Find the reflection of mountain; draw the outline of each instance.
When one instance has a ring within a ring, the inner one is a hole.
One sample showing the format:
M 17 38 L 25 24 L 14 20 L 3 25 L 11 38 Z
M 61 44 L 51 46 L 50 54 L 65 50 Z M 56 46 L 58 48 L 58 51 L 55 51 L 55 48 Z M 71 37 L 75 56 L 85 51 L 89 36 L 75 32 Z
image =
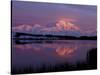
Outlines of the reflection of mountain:
M 74 53 L 75 49 L 76 48 L 68 48 L 64 47 L 60 48 L 60 47 L 56 49 L 57 54 L 60 56 L 66 56 L 64 55 L 69 56 L 70 56 Z
M 64 44 L 59 46 L 56 44 L 53 43 L 52 44 L 45 44 L 45 45 L 44 44 L 40 46 L 39 45 L 34 45 L 34 44 L 17 44 L 14 46 L 16 49 L 25 51 L 25 50 L 31 50 L 32 51 L 33 50 L 33 51 L 40 51 L 41 54 L 41 51 L 45 53 L 44 51 L 44 49 L 51 49 L 51 51 L 47 54 L 52 55 L 52 51 L 56 55 L 61 57 L 69 57 L 74 54 L 73 53 L 75 53 L 75 50 L 78 48 L 75 46 L 72 47 L 70 46 L 69 45 L 67 46 Z M 37 46 L 39 46 L 38 48 Z M 53 45 L 52 45 L 53 44 Z M 52 50 L 53 50 L 53 51 Z M 45 54 L 44 55 L 45 55 Z
M 56 55 L 62 57 L 68 57 L 72 55 L 74 52 L 75 54 L 75 50 L 78 48 L 74 46 L 73 47 L 69 46 L 65 47 L 67 46 L 65 45 L 58 46 L 57 44 L 51 45 L 46 44 L 39 47 L 38 48 L 36 44 L 35 46 L 32 44 L 15 44 L 17 45 L 13 46 L 19 50 L 28 50 L 39 51 L 43 51 L 45 49 L 56 49 L 54 50 Z
M 87 54 L 87 60 L 84 62 L 78 62 L 74 65 L 70 63 L 70 65 L 66 60 L 66 62 L 58 64 L 54 64 L 54 65 L 47 63 L 50 65 L 44 64 L 46 63 L 43 64 L 39 67 L 34 68 L 33 65 L 25 65 L 25 67 L 19 66 L 21 67 L 14 67 L 14 65 L 11 69 L 11 73 L 14 74 L 18 74 L 33 73 L 37 73 L 52 72 L 67 71 L 83 70 L 90 70 L 97 69 L 97 49 L 95 48 L 93 49 L 91 49 Z

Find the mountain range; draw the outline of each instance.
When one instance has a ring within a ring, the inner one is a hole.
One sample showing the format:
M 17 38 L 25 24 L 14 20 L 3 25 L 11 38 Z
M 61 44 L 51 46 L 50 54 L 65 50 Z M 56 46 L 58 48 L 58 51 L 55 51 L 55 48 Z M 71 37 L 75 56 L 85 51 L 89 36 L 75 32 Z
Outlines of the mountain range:
M 42 25 L 38 24 L 30 25 L 25 24 L 17 25 L 13 27 L 12 26 L 12 31 L 15 32 L 22 32 L 36 34 L 43 34 L 58 35 L 63 35 L 78 36 L 96 36 L 96 31 L 95 31 L 88 33 L 84 31 L 85 32 L 81 31 L 81 30 L 78 26 L 70 22 L 64 21 L 65 20 L 60 20 L 60 21 L 49 23 L 46 25 Z

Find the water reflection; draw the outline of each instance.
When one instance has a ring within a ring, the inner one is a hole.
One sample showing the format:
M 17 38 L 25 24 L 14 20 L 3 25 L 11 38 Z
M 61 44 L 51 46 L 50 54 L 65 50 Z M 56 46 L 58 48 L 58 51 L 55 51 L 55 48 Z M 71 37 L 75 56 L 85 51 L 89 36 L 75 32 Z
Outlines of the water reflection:
M 49 55 L 51 54 L 53 54 L 51 55 L 56 54 L 56 56 L 65 57 L 69 57 L 73 55 L 74 55 L 77 50 L 79 51 L 83 49 L 84 49 L 84 51 L 92 48 L 96 48 L 96 42 L 94 41 L 70 41 L 72 40 L 69 41 L 65 42 L 67 41 L 62 42 L 64 41 L 58 41 L 61 42 L 59 45 L 57 41 L 55 41 L 51 43 L 36 43 L 28 44 L 30 43 L 26 44 L 28 43 L 22 44 L 16 44 L 15 42 L 14 47 L 15 50 L 33 51 L 33 52 L 36 51 L 40 51 L 41 53 L 45 53 Z
M 67 48 L 63 47 L 59 47 L 56 49 L 56 53 L 60 56 L 62 56 L 60 57 L 67 55 L 65 56 L 70 56 L 75 52 L 76 48 Z
M 33 46 L 33 44 L 29 44 L 19 45 L 15 44 L 17 45 L 14 45 L 14 49 L 15 48 L 19 50 L 29 50 L 27 51 L 32 50 L 39 51 L 41 49 L 38 47 Z
M 52 44 L 51 42 L 47 43 L 46 42 L 40 43 L 29 43 L 29 41 L 27 45 L 27 43 L 23 44 L 13 43 L 12 59 L 13 61 L 12 60 L 12 65 L 15 67 L 13 68 L 26 67 L 29 65 L 31 65 L 31 67 L 35 69 L 35 68 L 43 66 L 44 63 L 46 66 L 51 65 L 57 65 L 57 67 L 59 63 L 62 68 L 61 64 L 62 65 L 64 66 L 64 64 L 66 65 L 74 65 L 78 63 L 76 62 L 86 62 L 87 60 L 87 54 L 91 49 L 96 48 L 97 48 L 96 41 L 90 41 L 86 40 L 85 42 L 85 40 L 83 41 L 75 40 L 77 41 L 73 40 L 65 40 L 59 41 L 60 40 L 56 41 L 52 41 Z M 66 67 L 70 68 L 68 66 Z M 86 64 L 81 64 L 84 65 Z
M 52 50 L 50 51 L 49 51 L 48 55 L 49 54 L 51 53 L 50 52 L 59 56 L 62 57 L 66 56 L 67 57 L 71 56 L 75 51 L 76 49 L 77 51 L 77 46 L 71 46 L 67 45 L 66 47 L 66 44 L 61 45 L 55 44 L 28 44 L 20 45 L 16 44 L 15 46 L 14 44 L 14 48 L 17 50 L 22 50 L 26 51 L 24 50 L 29 51 L 30 50 L 34 52 L 35 51 L 40 51 L 45 52 L 43 51 L 47 52 L 49 49 L 53 49 L 53 52 Z

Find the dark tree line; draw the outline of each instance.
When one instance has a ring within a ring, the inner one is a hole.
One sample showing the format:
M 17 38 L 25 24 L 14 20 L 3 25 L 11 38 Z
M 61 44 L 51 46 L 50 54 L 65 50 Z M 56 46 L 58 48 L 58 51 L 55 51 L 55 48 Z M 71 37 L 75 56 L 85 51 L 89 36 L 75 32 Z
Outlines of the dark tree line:
M 19 40 L 97 40 L 97 36 L 80 36 L 80 37 L 76 37 L 76 36 L 67 36 L 67 35 L 50 35 L 48 34 L 48 35 L 42 35 L 42 34 L 29 34 L 29 33 L 20 33 L 20 32 L 16 32 L 15 35 L 13 36 L 15 39 L 19 39 Z M 25 37 L 28 36 L 28 38 Z M 22 36 L 22 37 L 21 36 Z M 21 38 L 20 37 L 21 37 Z

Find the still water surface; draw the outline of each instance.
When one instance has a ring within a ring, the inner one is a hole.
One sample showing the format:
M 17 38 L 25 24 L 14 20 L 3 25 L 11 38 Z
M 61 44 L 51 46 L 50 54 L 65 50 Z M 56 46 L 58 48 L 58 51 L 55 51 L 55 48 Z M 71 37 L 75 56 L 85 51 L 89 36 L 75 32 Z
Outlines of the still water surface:
M 68 62 L 70 64 L 76 64 L 78 62 L 85 62 L 87 58 L 87 52 L 93 48 L 97 48 L 96 46 L 96 44 L 97 46 L 96 41 L 86 40 L 65 40 L 61 41 L 60 40 L 56 41 L 52 41 L 52 43 L 44 43 L 46 42 L 40 43 L 35 43 L 21 44 L 17 44 L 13 43 L 12 50 L 12 66 L 16 68 L 23 67 L 31 65 L 31 67 L 39 67 L 43 64 L 48 65 L 50 64 L 53 65 L 61 63 Z

